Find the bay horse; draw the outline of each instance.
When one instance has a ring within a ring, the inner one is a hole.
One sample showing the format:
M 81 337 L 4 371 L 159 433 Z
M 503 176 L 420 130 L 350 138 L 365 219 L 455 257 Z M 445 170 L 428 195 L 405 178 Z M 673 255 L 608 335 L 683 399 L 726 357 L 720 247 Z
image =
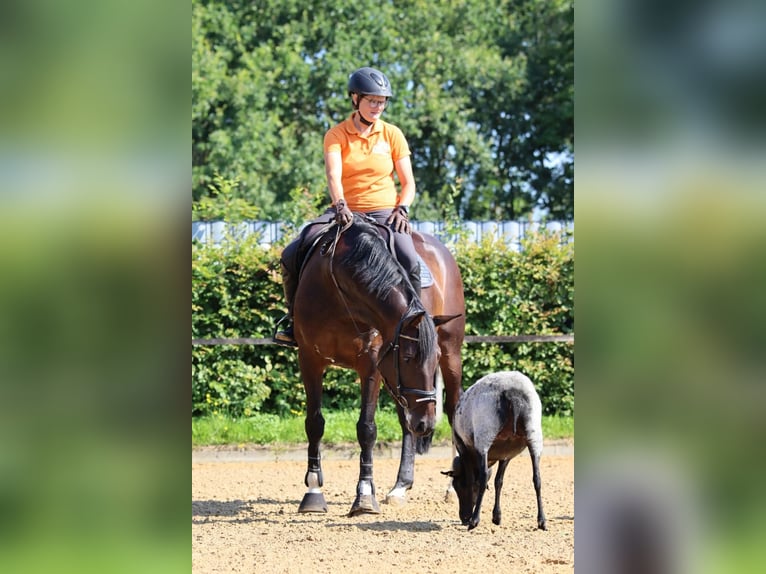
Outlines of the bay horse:
M 373 449 L 378 435 L 374 417 L 382 382 L 395 400 L 403 434 L 400 464 L 396 483 L 385 500 L 404 503 L 406 491 L 413 485 L 415 451 L 421 454 L 428 450 L 435 424 L 435 378 L 437 368 L 441 368 L 445 389 L 444 408 L 450 423 L 461 394 L 462 365 L 461 354 L 465 325 L 465 309 L 462 281 L 457 264 L 449 250 L 433 236 L 413 231 L 414 246 L 434 278 L 433 285 L 423 288 L 419 297 L 403 269 L 389 249 L 383 235 L 387 230 L 369 222 L 360 214 L 354 214 L 353 222 L 343 229 L 335 225 L 320 239 L 304 264 L 294 302 L 293 316 L 300 371 L 306 394 L 305 428 L 308 441 L 308 466 L 304 481 L 308 488 L 299 507 L 299 512 L 327 512 L 327 506 L 321 488 L 323 484 L 320 449 L 325 423 L 322 413 L 322 378 L 329 365 L 355 369 L 361 382 L 361 407 L 356 429 L 361 452 L 357 493 L 348 516 L 380 513 L 373 480 Z

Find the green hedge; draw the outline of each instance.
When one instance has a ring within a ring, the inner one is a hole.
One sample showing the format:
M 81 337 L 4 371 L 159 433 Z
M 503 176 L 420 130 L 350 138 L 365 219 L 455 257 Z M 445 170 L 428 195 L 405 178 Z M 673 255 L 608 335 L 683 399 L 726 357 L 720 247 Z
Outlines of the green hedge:
M 515 251 L 500 241 L 488 239 L 478 245 L 462 243 L 455 253 L 464 283 L 467 321 L 466 335 L 551 335 L 574 334 L 574 244 L 562 246 L 559 235 L 542 233 L 531 236 L 523 242 L 521 253 Z M 487 373 L 502 370 L 520 370 L 535 382 L 541 396 L 545 414 L 574 415 L 574 345 L 569 343 L 474 343 L 463 345 L 463 384 L 465 388 Z
M 467 335 L 573 334 L 574 261 L 573 244 L 563 245 L 558 235 L 542 233 L 528 237 L 519 253 L 499 241 L 488 239 L 480 244 L 459 240 L 453 249 L 462 273 L 466 297 Z M 192 243 L 192 334 L 194 338 L 235 337 L 266 338 L 271 336 L 274 322 L 285 313 L 278 263 L 281 245 L 263 249 L 255 235 L 241 241 L 230 241 L 216 247 Z M 296 351 L 272 345 L 247 345 L 243 346 L 192 346 L 192 416 L 198 416 L 220 412 L 238 417 L 260 412 L 282 415 L 304 413 L 305 404 Z M 488 372 L 509 369 L 524 371 L 538 387 L 546 414 L 574 414 L 574 347 L 567 343 L 516 343 L 499 344 L 477 343 L 463 346 L 464 389 Z M 352 409 L 358 407 L 359 395 L 356 372 L 332 367 L 325 376 L 324 407 L 330 409 Z M 393 408 L 393 403 L 386 393 L 381 392 L 381 408 Z

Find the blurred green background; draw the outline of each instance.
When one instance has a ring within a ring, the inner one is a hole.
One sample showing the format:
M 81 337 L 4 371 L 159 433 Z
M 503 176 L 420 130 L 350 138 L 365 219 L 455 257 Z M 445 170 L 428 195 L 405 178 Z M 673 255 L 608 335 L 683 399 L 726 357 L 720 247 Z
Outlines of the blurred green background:
M 0 11 L 0 405 L 0 572 L 189 572 L 188 367 L 189 299 L 188 238 L 190 162 L 189 153 L 189 6 L 185 3 L 11 0 Z
M 575 212 L 578 234 L 576 313 L 578 323 L 576 503 L 576 569 L 585 572 L 751 572 L 764 570 L 764 494 L 766 363 L 764 325 L 766 318 L 766 228 L 764 218 L 766 179 L 766 117 L 762 104 L 766 95 L 764 12 L 762 2 L 652 2 L 591 0 L 576 4 L 576 122 L 578 139 Z

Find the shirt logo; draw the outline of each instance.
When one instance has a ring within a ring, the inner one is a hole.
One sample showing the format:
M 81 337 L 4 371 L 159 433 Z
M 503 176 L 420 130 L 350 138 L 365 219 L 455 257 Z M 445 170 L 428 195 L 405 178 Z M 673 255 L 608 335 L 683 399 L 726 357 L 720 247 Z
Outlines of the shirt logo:
M 389 143 L 386 141 L 378 141 L 372 149 L 372 153 L 377 154 L 391 155 L 391 149 Z

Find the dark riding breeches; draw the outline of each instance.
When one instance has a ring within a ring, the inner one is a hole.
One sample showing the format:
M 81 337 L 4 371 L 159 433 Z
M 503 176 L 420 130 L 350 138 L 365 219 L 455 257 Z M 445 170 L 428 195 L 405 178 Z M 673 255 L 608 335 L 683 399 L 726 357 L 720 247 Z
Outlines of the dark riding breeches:
M 285 298 L 288 306 L 289 315 L 292 316 L 294 299 L 298 284 L 300 267 L 304 254 L 306 244 L 310 243 L 312 235 L 316 237 L 316 230 L 321 230 L 322 226 L 328 224 L 334 220 L 335 214 L 334 208 L 330 207 L 321 215 L 306 225 L 297 238 L 287 245 L 281 254 L 280 263 Z

